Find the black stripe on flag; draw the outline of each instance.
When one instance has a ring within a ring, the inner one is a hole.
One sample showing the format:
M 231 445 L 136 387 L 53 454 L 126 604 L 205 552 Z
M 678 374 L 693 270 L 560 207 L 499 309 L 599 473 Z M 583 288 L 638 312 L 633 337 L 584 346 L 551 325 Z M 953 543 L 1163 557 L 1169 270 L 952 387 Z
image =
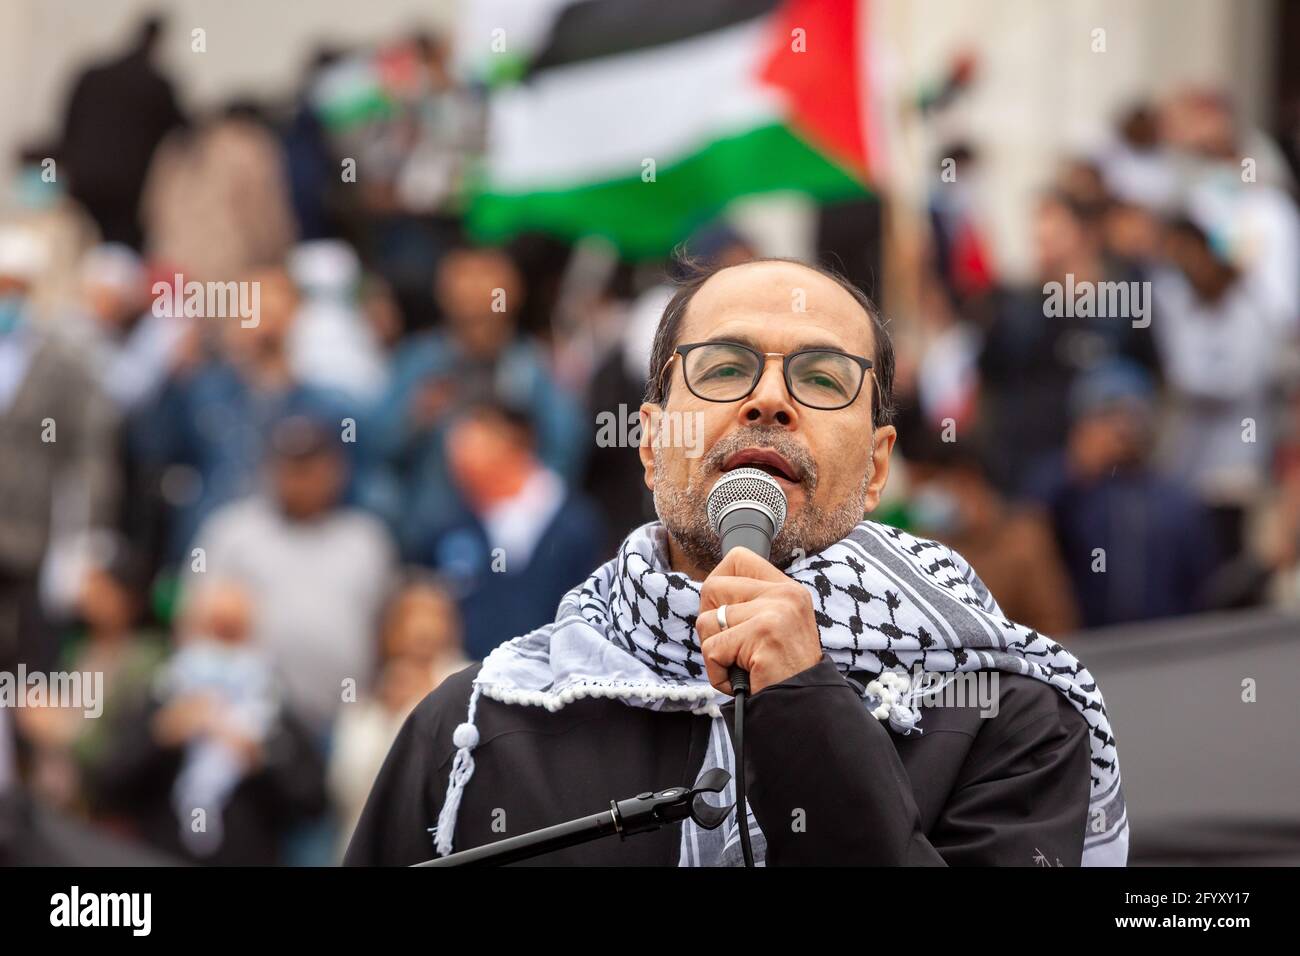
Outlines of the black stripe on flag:
M 557 17 L 548 40 L 529 66 L 529 75 L 551 68 L 673 43 L 715 30 L 739 24 L 770 13 L 780 5 L 781 0 L 581 0 L 565 8 Z

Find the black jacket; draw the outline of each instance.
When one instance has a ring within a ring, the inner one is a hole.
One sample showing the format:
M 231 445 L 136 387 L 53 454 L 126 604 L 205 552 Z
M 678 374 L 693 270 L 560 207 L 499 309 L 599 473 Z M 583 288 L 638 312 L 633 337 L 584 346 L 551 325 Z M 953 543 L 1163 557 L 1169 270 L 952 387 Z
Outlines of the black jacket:
M 183 765 L 184 749 L 164 746 L 156 741 L 150 728 L 161 701 L 150 699 L 118 718 L 112 748 L 91 773 L 92 806 L 101 814 L 126 818 L 144 843 L 179 860 L 210 865 L 272 865 L 282 863 L 281 848 L 285 835 L 297 824 L 310 821 L 328 808 L 324 763 L 305 724 L 286 710 L 280 713 L 263 743 L 265 755 L 261 765 L 234 788 L 222 811 L 223 840 L 213 854 L 196 858 L 180 839 L 180 822 L 171 798 L 172 788 Z
M 1000 674 L 998 714 L 982 719 L 978 707 L 923 707 L 922 733 L 899 735 L 871 716 L 855 691 L 825 656 L 820 663 L 755 695 L 746 706 L 746 760 L 750 801 L 766 840 L 766 865 L 1079 865 L 1088 807 L 1090 759 L 1086 721 L 1060 693 L 1032 678 Z M 464 791 L 454 836 L 454 849 L 463 850 L 607 809 L 610 800 L 694 782 L 702 766 L 711 721 L 685 713 L 658 713 L 606 699 L 581 699 L 553 713 L 534 706 L 508 705 L 483 697 L 476 710 L 480 741 L 472 753 L 476 768 Z M 414 709 L 385 760 L 344 859 L 347 865 L 409 865 L 435 856 L 429 829 L 435 827 L 455 750 L 452 732 L 464 720 L 476 664 L 449 679 Z M 681 831 L 675 826 L 626 839 L 608 838 L 529 860 L 542 865 L 677 865 Z M 723 708 L 732 730 L 733 704 Z

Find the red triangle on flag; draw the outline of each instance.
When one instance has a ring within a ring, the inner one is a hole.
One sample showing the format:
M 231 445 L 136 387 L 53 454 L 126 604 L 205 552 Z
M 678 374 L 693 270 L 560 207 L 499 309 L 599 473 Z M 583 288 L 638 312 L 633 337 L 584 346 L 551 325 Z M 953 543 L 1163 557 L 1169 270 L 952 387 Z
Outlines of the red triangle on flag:
M 866 181 L 872 169 L 865 130 L 867 121 L 863 39 L 859 32 L 863 23 L 863 0 L 788 0 L 773 14 L 773 47 L 758 76 L 761 81 L 782 90 L 791 109 L 790 124 L 808 142 Z

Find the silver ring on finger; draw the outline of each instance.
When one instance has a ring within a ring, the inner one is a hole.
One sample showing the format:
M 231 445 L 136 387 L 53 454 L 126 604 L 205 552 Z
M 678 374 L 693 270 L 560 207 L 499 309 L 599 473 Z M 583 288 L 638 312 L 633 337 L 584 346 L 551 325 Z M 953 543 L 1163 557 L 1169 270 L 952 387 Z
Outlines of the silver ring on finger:
M 726 613 L 727 605 L 723 604 L 718 607 L 716 612 L 719 630 L 725 630 L 728 626 Z

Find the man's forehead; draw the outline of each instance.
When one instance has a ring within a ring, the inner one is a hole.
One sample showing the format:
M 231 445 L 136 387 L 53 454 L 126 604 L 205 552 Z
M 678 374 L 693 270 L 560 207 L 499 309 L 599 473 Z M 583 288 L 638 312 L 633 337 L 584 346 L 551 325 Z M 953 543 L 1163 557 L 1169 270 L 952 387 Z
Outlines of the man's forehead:
M 724 269 L 709 278 L 695 293 L 685 314 L 679 342 L 702 341 L 726 332 L 730 328 L 755 325 L 772 328 L 769 323 L 777 322 L 781 334 L 807 338 L 816 344 L 837 345 L 851 351 L 870 355 L 873 348 L 870 319 L 857 299 L 833 279 L 798 263 L 782 262 L 754 262 Z

